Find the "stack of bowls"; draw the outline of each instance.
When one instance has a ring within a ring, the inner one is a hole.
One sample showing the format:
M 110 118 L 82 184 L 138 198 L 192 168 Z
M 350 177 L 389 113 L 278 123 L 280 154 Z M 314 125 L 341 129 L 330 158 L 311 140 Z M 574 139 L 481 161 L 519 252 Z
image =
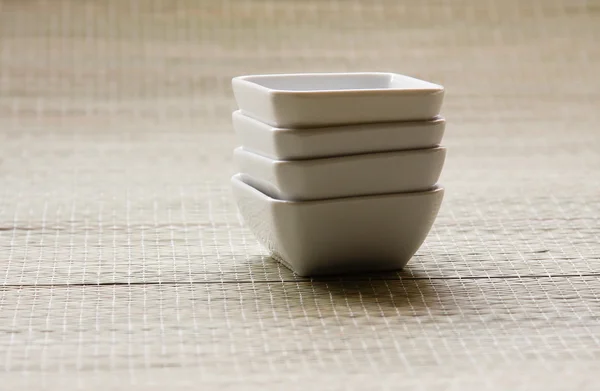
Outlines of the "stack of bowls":
M 260 242 L 271 252 L 272 256 L 302 276 L 338 273 L 391 270 L 403 268 L 426 238 L 440 208 L 444 191 L 437 183 L 445 160 L 446 150 L 440 146 L 446 122 L 439 115 L 444 95 L 444 87 L 407 76 L 388 73 L 325 73 L 319 74 L 259 75 L 235 77 L 231 82 L 239 110 L 232 115 L 234 128 L 242 145 L 234 151 L 234 159 L 240 172 L 231 178 L 234 194 L 242 217 Z

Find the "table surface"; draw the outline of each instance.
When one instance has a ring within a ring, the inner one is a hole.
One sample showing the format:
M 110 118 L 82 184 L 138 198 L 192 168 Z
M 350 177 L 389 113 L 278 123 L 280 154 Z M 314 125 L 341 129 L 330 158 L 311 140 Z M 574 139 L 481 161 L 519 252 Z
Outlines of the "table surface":
M 478 0 L 401 2 L 393 0 L 256 0 L 0 0 L 0 389 L 112 390 L 264 388 L 361 390 L 366 389 L 522 390 L 595 389 L 600 368 L 600 113 L 600 0 Z M 448 89 L 443 111 L 448 121 L 444 142 L 449 152 L 441 181 L 448 189 L 440 214 L 424 245 L 403 272 L 318 279 L 299 278 L 270 258 L 240 221 L 227 183 L 234 170 L 230 154 L 236 145 L 229 114 L 235 108 L 229 78 L 239 74 L 354 70 L 394 71 L 441 83 Z

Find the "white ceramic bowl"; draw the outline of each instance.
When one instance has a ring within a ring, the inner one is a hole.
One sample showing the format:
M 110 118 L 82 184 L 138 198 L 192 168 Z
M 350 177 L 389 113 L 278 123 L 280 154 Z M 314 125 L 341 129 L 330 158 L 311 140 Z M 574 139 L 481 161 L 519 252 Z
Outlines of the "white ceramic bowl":
M 308 129 L 285 129 L 273 127 L 243 114 L 238 110 L 232 114 L 233 127 L 244 149 L 273 159 L 284 160 L 305 159 L 410 149 L 420 149 L 438 146 L 442 139 L 445 128 L 445 119 L 439 117 L 435 119 L 426 121 L 371 123 Z
M 240 147 L 234 150 L 234 159 L 241 175 L 242 180 L 273 198 L 283 200 L 300 201 L 379 194 L 421 191 L 432 188 L 439 179 L 445 159 L 446 149 L 442 147 L 416 150 L 354 155 L 330 158 L 303 160 L 274 160 L 245 150 Z
M 444 90 L 442 86 L 403 75 L 388 73 L 368 72 L 370 73 L 319 73 L 239 76 L 232 79 L 232 85 L 235 98 L 240 109 L 244 114 L 272 126 L 286 128 L 307 127 L 393 121 L 429 120 L 438 116 L 443 102 Z
M 275 200 L 245 183 L 237 175 L 232 178 L 233 191 L 240 212 L 247 226 L 259 241 L 271 252 L 272 256 L 302 276 L 342 273 L 378 271 L 402 269 L 419 248 L 428 234 L 438 213 L 443 197 L 444 190 L 440 186 L 425 192 L 395 194 L 303 202 L 295 202 Z

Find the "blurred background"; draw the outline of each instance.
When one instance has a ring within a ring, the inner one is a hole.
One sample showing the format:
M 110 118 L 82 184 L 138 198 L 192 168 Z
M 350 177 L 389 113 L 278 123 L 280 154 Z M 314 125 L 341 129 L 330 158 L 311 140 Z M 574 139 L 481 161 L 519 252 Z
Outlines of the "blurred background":
M 563 154 L 584 154 L 599 145 L 596 135 L 600 81 L 598 77 L 600 3 L 596 0 L 421 1 L 417 2 L 338 0 L 334 1 L 204 0 L 1 0 L 0 5 L 0 122 L 2 134 L 13 134 L 4 144 L 12 151 L 25 131 L 35 131 L 40 143 L 26 146 L 31 159 L 60 159 L 60 164 L 86 165 L 86 153 L 130 151 L 128 155 L 104 159 L 105 169 L 141 168 L 168 181 L 195 183 L 201 178 L 223 179 L 219 167 L 229 163 L 230 149 L 235 145 L 229 117 L 234 108 L 229 79 L 241 74 L 323 71 L 392 71 L 430 80 L 445 85 L 449 95 L 443 113 L 449 120 L 447 142 L 451 148 L 446 180 L 454 181 L 457 172 L 469 187 L 488 170 L 526 185 L 530 176 L 544 175 L 552 184 L 565 175 L 577 175 L 584 160 L 561 162 Z M 54 180 L 61 180 L 56 165 L 31 160 L 18 166 L 37 171 L 53 166 Z M 85 134 L 86 140 L 112 140 L 120 145 L 80 145 L 73 151 L 75 139 Z M 48 143 L 59 142 L 73 153 L 68 156 L 48 156 Z M 172 172 L 173 159 L 188 159 L 195 172 Z M 460 167 L 466 155 L 479 158 L 477 166 Z M 509 166 L 500 162 L 510 156 L 520 159 Z M 149 144 L 161 139 L 155 152 Z M 182 148 L 196 153 L 174 152 Z

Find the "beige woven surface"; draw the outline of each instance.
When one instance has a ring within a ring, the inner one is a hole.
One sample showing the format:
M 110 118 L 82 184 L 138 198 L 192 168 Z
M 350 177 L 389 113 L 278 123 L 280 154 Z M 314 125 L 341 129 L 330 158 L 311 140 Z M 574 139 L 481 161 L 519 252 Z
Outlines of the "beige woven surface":
M 170 0 L 0 0 L 0 347 L 0 389 L 226 389 L 370 389 L 523 390 L 596 389 L 600 360 L 600 130 L 600 1 L 592 0 L 413 1 Z M 448 192 L 434 230 L 407 269 L 401 273 L 316 280 L 298 278 L 269 258 L 239 220 L 228 187 L 234 138 L 228 117 L 234 106 L 229 83 L 232 76 L 251 73 L 378 70 L 410 74 L 446 85 L 448 159 L 442 179 Z

